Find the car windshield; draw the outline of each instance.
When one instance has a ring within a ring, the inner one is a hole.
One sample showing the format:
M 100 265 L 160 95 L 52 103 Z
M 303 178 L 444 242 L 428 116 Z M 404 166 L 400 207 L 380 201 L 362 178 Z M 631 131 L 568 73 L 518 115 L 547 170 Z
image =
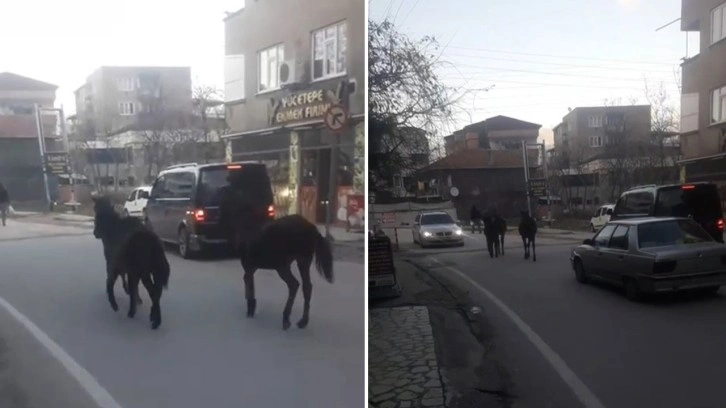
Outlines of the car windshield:
M 240 182 L 238 188 L 253 197 L 264 201 L 264 205 L 271 204 L 273 200 L 270 181 L 267 173 L 266 166 L 261 164 L 243 164 L 239 169 L 229 169 L 226 167 L 214 167 L 201 170 L 201 182 L 199 191 L 199 199 L 204 206 L 218 206 L 221 198 L 221 189 L 229 184 L 228 179 L 229 172 L 241 172 Z
M 640 248 L 649 248 L 676 245 L 685 245 L 713 241 L 710 236 L 702 227 L 692 220 L 670 220 L 643 224 L 638 227 L 638 243 Z
M 421 225 L 449 224 L 454 224 L 455 222 L 449 214 L 441 213 L 443 214 L 426 214 L 421 217 Z

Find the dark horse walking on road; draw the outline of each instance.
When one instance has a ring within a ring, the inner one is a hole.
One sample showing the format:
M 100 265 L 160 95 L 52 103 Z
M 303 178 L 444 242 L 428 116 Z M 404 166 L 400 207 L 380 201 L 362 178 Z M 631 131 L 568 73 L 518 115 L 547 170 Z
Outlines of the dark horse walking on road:
M 519 233 L 522 238 L 524 249 L 524 259 L 528 259 L 530 255 L 530 244 L 533 261 L 536 262 L 536 255 L 535 240 L 538 227 L 535 219 L 531 217 L 527 211 L 521 211 L 521 220 L 519 226 Z
M 162 293 L 162 289 L 168 287 L 170 271 L 163 245 L 157 235 L 150 230 L 137 218 L 123 217 L 116 212 L 113 205 L 107 197 L 97 197 L 93 199 L 95 215 L 94 222 L 94 236 L 102 241 L 106 263 L 107 275 L 106 288 L 109 302 L 114 311 L 118 311 L 118 305 L 115 298 L 114 287 L 117 278 L 121 276 L 124 289 L 130 298 L 128 317 L 133 318 L 136 313 L 136 306 L 142 302 L 137 291 L 140 280 L 146 288 L 152 301 L 150 317 L 152 329 L 157 329 L 161 323 L 160 298 Z
M 490 213 L 483 217 L 484 221 L 484 232 L 487 244 L 487 248 L 491 258 L 498 257 L 500 254 L 504 256 L 504 242 L 507 226 L 506 221 L 498 213 L 491 211 Z
M 244 271 L 245 295 L 247 302 L 247 317 L 253 317 L 256 309 L 254 274 L 257 269 L 274 269 L 286 284 L 289 292 L 283 312 L 283 330 L 290 328 L 290 314 L 300 284 L 293 274 L 291 267 L 292 262 L 296 262 L 302 281 L 302 290 L 304 298 L 304 308 L 302 317 L 296 325 L 300 328 L 304 328 L 308 325 L 312 286 L 310 274 L 310 268 L 314 258 L 318 270 L 329 283 L 333 283 L 333 257 L 329 242 L 321 235 L 316 226 L 299 215 L 291 215 L 272 220 L 266 214 L 267 207 L 253 204 L 238 193 L 228 189 L 220 209 L 220 223 L 231 228 L 232 242 L 241 262 Z

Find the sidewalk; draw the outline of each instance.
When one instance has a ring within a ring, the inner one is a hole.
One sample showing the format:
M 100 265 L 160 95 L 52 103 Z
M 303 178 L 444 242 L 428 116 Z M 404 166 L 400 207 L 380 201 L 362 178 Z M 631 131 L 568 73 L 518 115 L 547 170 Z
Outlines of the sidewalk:
M 335 226 L 330 226 L 330 233 L 333 238 L 335 242 L 345 243 L 358 242 L 363 242 L 366 238 L 365 232 L 358 232 L 348 231 L 344 228 Z M 322 224 L 318 224 L 317 226 L 321 234 L 325 235 L 325 226 Z
M 0 226 L 0 241 L 9 241 L 36 238 L 44 238 L 61 236 L 84 235 L 90 234 L 89 230 L 85 228 L 79 228 L 75 226 L 52 224 L 45 222 L 33 222 L 32 216 L 21 220 L 9 219 L 5 227 Z

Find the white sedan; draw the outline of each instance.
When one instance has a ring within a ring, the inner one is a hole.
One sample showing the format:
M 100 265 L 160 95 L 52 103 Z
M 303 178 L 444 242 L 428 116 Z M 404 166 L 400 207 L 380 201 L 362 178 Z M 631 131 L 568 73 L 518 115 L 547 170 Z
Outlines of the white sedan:
M 460 246 L 464 246 L 464 237 L 462 229 L 458 224 L 448 213 L 441 211 L 435 212 L 424 212 L 417 215 L 414 222 L 413 233 L 413 241 L 423 247 L 438 244 L 455 244 Z

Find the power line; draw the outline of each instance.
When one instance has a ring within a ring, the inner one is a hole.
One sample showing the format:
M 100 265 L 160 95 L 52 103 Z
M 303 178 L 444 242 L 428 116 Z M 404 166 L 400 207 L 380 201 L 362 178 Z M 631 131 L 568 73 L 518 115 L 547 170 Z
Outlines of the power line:
M 547 54 L 529 53 L 519 52 L 481 48 L 469 47 L 449 46 L 449 48 L 456 49 L 479 51 L 486 52 L 507 54 L 518 55 L 533 56 L 553 58 L 580 60 L 602 61 L 605 62 L 615 62 L 639 64 L 660 65 L 666 65 L 670 66 L 674 64 L 672 63 L 661 62 L 628 60 L 616 59 L 608 59 L 588 57 L 579 57 L 559 55 Z
M 494 67 L 486 67 L 482 66 L 481 69 L 489 70 L 493 71 L 512 72 L 529 73 L 543 75 L 548 75 L 568 77 L 575 77 L 591 79 L 601 79 L 613 81 L 632 81 L 643 82 L 645 79 L 627 78 L 622 78 L 610 77 L 591 75 L 584 75 L 572 73 L 561 73 L 541 71 L 527 70 L 506 68 Z M 483 71 L 481 72 L 467 72 L 467 74 L 487 74 Z
M 637 89 L 643 92 L 643 88 L 638 88 L 626 86 L 612 86 L 592 84 L 581 85 L 575 84 L 551 83 L 537 82 L 523 81 L 509 80 L 489 79 L 484 78 L 475 80 L 480 81 L 484 81 L 492 83 L 496 85 L 496 83 L 507 83 L 527 85 L 561 87 L 584 88 L 597 88 L 619 90 L 633 90 Z M 442 77 L 443 80 L 468 80 L 472 78 L 457 77 L 452 76 L 448 77 Z
M 550 65 L 554 66 L 571 67 L 584 68 L 602 70 L 619 70 L 634 71 L 639 68 L 632 68 L 617 66 L 588 65 L 580 64 L 562 63 L 543 61 L 521 60 L 515 59 L 484 56 L 477 56 L 445 53 L 447 56 L 482 59 L 488 60 L 513 62 L 531 64 Z M 479 67 L 479 65 L 469 64 L 465 64 L 457 62 L 450 62 L 453 64 L 460 66 Z M 672 73 L 672 70 L 665 70 L 661 69 L 657 70 L 649 69 L 649 72 L 653 72 Z

